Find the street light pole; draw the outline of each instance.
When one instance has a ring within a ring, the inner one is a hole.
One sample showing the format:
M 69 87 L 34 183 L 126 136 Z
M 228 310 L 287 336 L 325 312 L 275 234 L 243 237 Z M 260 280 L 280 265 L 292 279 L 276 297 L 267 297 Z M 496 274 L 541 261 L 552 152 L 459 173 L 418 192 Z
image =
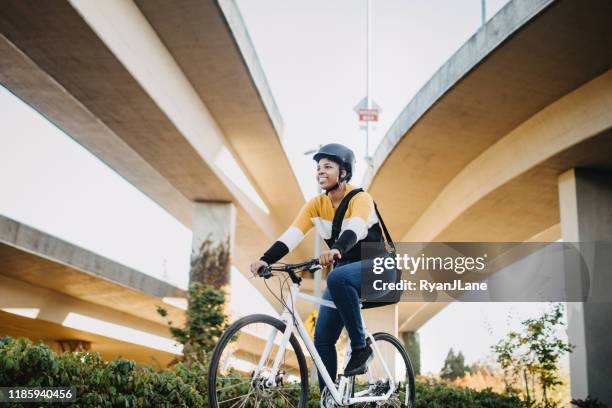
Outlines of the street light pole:
M 367 17 L 366 40 L 366 93 L 367 109 L 372 110 L 371 85 L 371 12 L 372 8 L 371 4 L 371 0 L 366 0 L 366 13 Z M 371 158 L 369 154 L 369 141 L 370 123 L 369 119 L 366 123 L 366 133 L 365 160 L 368 165 L 371 165 Z
M 486 22 L 486 0 L 481 0 L 481 25 L 484 26 Z

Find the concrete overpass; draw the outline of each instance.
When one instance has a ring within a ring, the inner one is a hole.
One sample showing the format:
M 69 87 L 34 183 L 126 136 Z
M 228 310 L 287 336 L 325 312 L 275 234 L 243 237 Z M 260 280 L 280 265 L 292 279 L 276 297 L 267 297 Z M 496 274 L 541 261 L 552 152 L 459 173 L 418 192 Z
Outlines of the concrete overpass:
M 288 223 L 303 202 L 293 175 L 281 184 L 268 182 L 281 174 L 292 174 L 280 143 L 281 121 L 234 2 L 179 1 L 93 2 L 74 0 L 69 3 L 7 1 L 0 17 L 0 82 L 32 106 L 190 228 L 194 226 L 193 209 L 195 202 L 234 202 L 237 207 L 234 262 L 242 271 Z M 549 240 L 561 237 L 557 175 L 568 169 L 584 166 L 607 168 L 610 155 L 610 4 L 605 1 L 582 2 L 518 1 L 510 2 L 445 63 L 402 112 L 375 153 L 373 170 L 367 175 L 365 184 L 376 198 L 396 239 L 406 241 L 451 240 Z M 391 317 L 401 331 L 414 331 L 445 305 L 437 303 L 423 304 L 401 304 Z M 216 161 L 225 151 L 234 157 L 270 211 L 262 210 L 223 173 Z M 303 246 L 295 258 L 307 258 L 311 251 Z
M 374 156 L 374 168 L 366 174 L 364 184 L 377 199 L 390 222 L 392 235 L 402 241 L 496 241 L 557 240 L 560 236 L 557 177 L 563 170 L 577 166 L 607 166 L 609 154 L 608 113 L 610 54 L 610 4 L 604 1 L 589 4 L 511 1 L 447 61 L 402 111 L 380 144 Z M 409 316 L 399 325 L 405 329 L 416 329 L 440 308 L 432 303 L 421 310 L 425 317 Z
M 216 1 L 174 1 L 119 2 L 61 1 L 44 2 L 5 1 L 0 19 L 0 82 L 188 227 L 193 228 L 194 202 L 235 203 L 237 210 L 232 261 L 243 273 L 248 273 L 248 262 L 258 258 L 266 247 L 291 221 L 304 201 L 281 144 L 282 121 L 239 15 L 232 2 L 223 2 L 227 18 Z M 263 209 L 222 171 L 222 164 L 233 157 L 267 208 Z M 312 242 L 307 240 L 292 258 L 302 260 L 312 255 Z M 203 224 L 232 223 L 228 220 L 204 219 Z M 265 296 L 270 296 L 261 282 L 254 282 Z M 270 183 L 280 174 L 284 175 L 282 183 Z
M 375 152 L 373 169 L 366 175 L 365 185 L 377 200 L 395 239 L 407 242 L 450 241 L 503 242 L 546 241 L 611 240 L 612 210 L 604 192 L 576 196 L 576 191 L 595 183 L 610 192 L 609 176 L 612 165 L 612 8 L 610 1 L 573 2 L 569 1 L 515 1 L 509 3 L 450 58 L 401 112 Z M 570 324 L 581 321 L 582 328 L 570 327 L 570 340 L 579 346 L 572 356 L 572 394 L 584 398 L 587 391 L 605 401 L 612 398 L 601 381 L 612 376 L 594 354 L 611 356 L 611 349 L 600 344 L 610 323 L 600 316 L 610 305 L 598 305 L 578 312 L 570 305 Z M 444 305 L 430 302 L 411 314 L 400 313 L 399 330 L 416 330 Z
M 0 19 L 0 82 L 194 232 L 194 243 L 211 232 L 232 226 L 227 238 L 235 243 L 230 258 L 240 271 L 248 275 L 248 262 L 258 258 L 273 239 L 279 236 L 305 202 L 281 144 L 283 123 L 237 8 L 232 1 L 120 1 L 98 2 L 57 0 L 41 4 L 31 1 L 4 2 Z M 120 354 L 144 362 L 152 352 L 147 347 L 113 340 L 108 327 L 97 334 L 64 326 L 70 311 L 95 309 L 95 316 L 135 330 L 139 328 L 157 336 L 160 343 L 167 343 L 168 331 L 153 309 L 163 296 L 185 297 L 185 293 L 168 287 L 169 294 L 156 291 L 157 280 L 5 218 L 5 228 L 33 233 L 40 240 L 64 248 L 51 254 L 18 245 L 10 233 L 0 255 L 5 293 L 1 323 L 3 332 L 38 339 L 78 339 L 90 343 L 108 359 Z M 234 160 L 263 202 L 264 209 L 222 170 L 228 160 Z M 314 242 L 308 238 L 288 260 L 300 261 L 311 256 Z M 251 281 L 276 308 L 281 307 L 259 280 Z M 85 265 L 66 266 L 64 256 L 93 259 Z M 184 320 L 182 311 L 168 307 L 176 324 Z M 166 351 L 153 353 L 161 365 L 172 357 Z M 126 320 L 117 314 L 125 309 L 136 315 Z M 303 303 L 300 310 L 305 317 L 311 308 Z M 210 210 L 223 206 L 222 218 Z M 311 279 L 305 280 L 304 289 L 312 289 Z M 278 292 L 275 280 L 266 283 Z M 282 182 L 269 182 L 282 176 Z
M 162 306 L 168 313 L 167 319 L 172 321 L 175 326 L 182 326 L 185 320 L 184 309 L 177 300 L 187 298 L 185 291 L 72 244 L 0 215 L 0 334 L 42 340 L 57 351 L 89 350 L 99 352 L 104 359 L 113 359 L 119 356 L 163 368 L 177 355 L 181 354 L 181 347 L 172 339 L 165 320 L 156 313 L 157 306 Z M 238 346 L 243 354 L 237 353 L 236 357 L 252 362 L 254 352 L 261 349 L 268 333 L 245 333 L 239 338 Z M 286 363 L 291 367 L 296 367 L 295 355 L 289 352 Z M 232 319 L 240 317 L 235 310 L 227 309 Z
M 164 298 L 184 298 L 187 294 L 183 290 L 13 220 L 0 215 L 0 331 L 11 336 L 25 336 L 35 340 L 43 340 L 58 350 L 70 342 L 100 352 L 104 358 L 110 359 L 119 355 L 139 361 L 164 366 L 182 350 L 174 345 L 165 322 L 156 312 L 156 306 L 160 305 L 167 309 L 170 319 L 180 325 L 184 320 L 184 310 L 163 302 Z

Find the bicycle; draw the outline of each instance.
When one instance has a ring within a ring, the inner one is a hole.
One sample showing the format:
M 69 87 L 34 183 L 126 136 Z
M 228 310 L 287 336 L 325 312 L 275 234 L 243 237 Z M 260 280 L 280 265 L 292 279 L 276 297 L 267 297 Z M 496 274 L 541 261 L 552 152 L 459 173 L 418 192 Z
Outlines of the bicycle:
M 331 379 L 295 307 L 297 299 L 302 299 L 311 303 L 336 308 L 333 302 L 299 292 L 302 279 L 296 272 L 313 272 L 321 268 L 317 259 L 297 264 L 277 264 L 260 269 L 258 276 L 267 279 L 277 275 L 272 272 L 281 272 L 289 274 L 281 284 L 280 299 L 273 293 L 283 306 L 283 310 L 279 318 L 263 314 L 255 314 L 238 319 L 228 327 L 221 337 L 213 352 L 208 377 L 209 407 L 243 408 L 250 407 L 306 407 L 308 402 L 308 368 L 301 344 L 306 348 L 323 379 L 326 387 L 320 397 L 322 407 L 330 408 L 348 405 L 371 407 L 391 406 L 402 407 L 414 407 L 415 395 L 415 381 L 412 367 L 409 357 L 400 341 L 390 334 L 382 332 L 370 334 L 365 327 L 366 340 L 374 349 L 365 374 L 352 377 L 339 376 L 337 382 Z M 288 304 L 283 296 L 283 288 L 289 278 L 292 282 L 289 291 Z M 350 344 L 344 356 L 344 365 L 348 362 Z M 386 362 L 381 356 L 387 356 Z

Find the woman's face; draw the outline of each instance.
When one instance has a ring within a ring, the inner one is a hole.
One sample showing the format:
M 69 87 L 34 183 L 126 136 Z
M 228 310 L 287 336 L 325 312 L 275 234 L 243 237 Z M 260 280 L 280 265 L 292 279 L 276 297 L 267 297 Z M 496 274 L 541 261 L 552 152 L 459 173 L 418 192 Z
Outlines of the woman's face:
M 339 164 L 333 161 L 326 158 L 319 159 L 317 166 L 317 180 L 321 189 L 326 190 L 334 186 L 339 180 L 340 174 Z M 343 176 L 346 170 L 343 170 Z

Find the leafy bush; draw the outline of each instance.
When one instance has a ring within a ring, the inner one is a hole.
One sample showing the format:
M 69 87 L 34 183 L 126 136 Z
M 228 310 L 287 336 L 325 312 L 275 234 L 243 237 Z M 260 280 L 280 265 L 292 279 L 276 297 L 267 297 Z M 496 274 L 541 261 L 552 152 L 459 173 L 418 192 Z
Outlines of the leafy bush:
M 208 362 L 193 360 L 189 364 L 177 363 L 171 370 L 156 372 L 149 367 L 123 359 L 117 359 L 110 362 L 103 361 L 97 353 L 79 352 L 58 355 L 43 343 L 33 344 L 29 339 L 4 337 L 0 341 L 0 386 L 37 386 L 41 387 L 62 386 L 75 386 L 77 391 L 77 400 L 76 407 L 207 407 L 206 387 Z M 479 391 L 432 382 L 417 382 L 417 406 L 434 408 L 525 407 L 518 397 L 497 394 L 489 390 Z M 319 394 L 317 385 L 310 388 L 309 408 L 319 407 Z M 281 400 L 275 406 L 283 406 Z M 236 388 L 237 395 L 241 392 Z
M 175 340 L 183 345 L 183 351 L 185 356 L 197 355 L 201 356 L 212 351 L 221 335 L 222 335 L 227 326 L 227 317 L 224 310 L 225 306 L 225 292 L 210 285 L 199 283 L 192 283 L 189 288 L 189 304 L 186 313 L 186 322 L 183 328 L 173 326 L 172 320 L 167 322 L 171 333 Z M 157 312 L 161 317 L 167 317 L 167 310 L 158 305 Z
M 174 407 L 178 406 L 193 407 L 206 407 L 204 394 L 205 378 L 205 366 L 193 364 L 188 371 L 181 363 L 172 371 L 158 373 L 149 367 L 137 364 L 130 360 L 122 359 L 106 362 L 101 359 L 98 353 L 78 352 L 58 355 L 43 343 L 33 344 L 29 339 L 4 337 L 0 341 L 0 386 L 56 387 L 61 386 L 76 386 L 77 407 Z
M 418 381 L 416 384 L 416 406 L 420 408 L 422 407 L 433 408 L 482 408 L 486 407 L 505 408 L 528 407 L 528 405 L 521 400 L 515 395 L 504 395 L 496 393 L 489 389 L 479 391 L 467 388 L 451 386 L 446 383 L 430 381 Z
M 227 318 L 225 314 L 225 292 L 209 284 L 195 283 L 189 287 L 189 304 L 184 328 L 174 327 L 172 321 L 167 322 L 174 339 L 183 345 L 184 356 L 178 357 L 166 371 L 156 372 L 150 367 L 124 359 L 117 359 L 110 362 L 103 361 L 98 353 L 84 352 L 57 354 L 41 342 L 34 344 L 28 339 L 0 338 L 0 386 L 19 386 L 42 387 L 75 386 L 77 399 L 76 407 L 207 407 L 207 379 L 210 354 L 227 325 Z M 515 395 L 500 395 L 489 389 L 480 391 L 427 380 L 417 382 L 417 407 L 472 408 L 487 407 L 504 408 L 528 406 Z M 308 408 L 318 408 L 320 399 L 318 385 L 310 386 Z M 244 395 L 248 390 L 243 387 L 234 387 L 223 397 L 228 398 Z M 275 407 L 285 407 L 284 401 L 280 399 L 272 402 Z M 158 307 L 157 312 L 163 317 L 169 316 L 165 309 Z
M 587 398 L 583 400 L 584 399 L 573 399 L 571 400 L 571 404 L 581 408 L 608 408 L 608 405 L 600 401 L 596 398 L 592 398 L 591 396 L 587 396 Z

